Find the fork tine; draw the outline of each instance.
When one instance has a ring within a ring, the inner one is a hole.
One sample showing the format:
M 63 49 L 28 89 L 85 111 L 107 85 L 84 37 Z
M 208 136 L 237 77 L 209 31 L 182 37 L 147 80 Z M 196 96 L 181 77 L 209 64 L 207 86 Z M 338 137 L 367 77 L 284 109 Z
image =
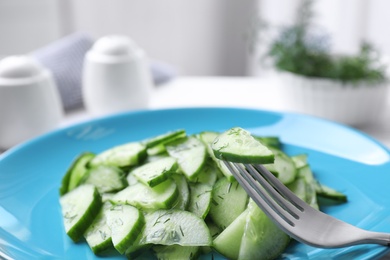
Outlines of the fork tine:
M 299 213 L 303 211 L 303 207 L 300 204 L 302 203 L 296 203 L 293 199 L 288 188 L 282 184 L 277 178 L 262 165 L 256 165 L 256 166 L 249 164 L 245 164 L 246 168 L 251 176 L 258 182 L 260 183 L 260 186 L 264 188 L 272 198 L 270 201 L 272 202 L 272 199 L 282 207 L 286 211 L 290 214 L 296 219 L 299 219 Z M 260 172 L 258 167 L 262 167 Z
M 234 175 L 242 187 L 246 190 L 248 194 L 265 213 L 270 217 L 276 219 L 279 224 L 283 226 L 283 222 L 290 226 L 294 226 L 294 217 L 289 213 L 281 206 L 272 199 L 270 199 L 265 189 L 261 187 L 259 183 L 253 179 L 253 178 L 243 166 L 239 164 L 223 161 L 229 169 Z
M 262 182 L 267 184 L 269 183 L 287 200 L 301 211 L 304 211 L 305 207 L 309 206 L 305 202 L 300 199 L 290 190 L 276 177 L 265 167 L 263 165 L 257 164 L 255 165 L 249 165 L 252 167 L 256 169 L 255 175 L 264 177 L 267 181 L 268 182 Z

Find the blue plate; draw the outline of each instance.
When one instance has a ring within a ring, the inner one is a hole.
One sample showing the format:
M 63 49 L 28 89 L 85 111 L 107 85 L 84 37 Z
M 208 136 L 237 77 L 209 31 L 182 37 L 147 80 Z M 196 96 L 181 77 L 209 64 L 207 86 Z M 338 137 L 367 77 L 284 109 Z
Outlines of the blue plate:
M 223 108 L 193 108 L 144 111 L 122 114 L 87 122 L 53 132 L 18 146 L 0 155 L 0 254 L 15 259 L 94 259 L 93 255 L 86 243 L 73 244 L 64 232 L 61 216 L 58 191 L 61 179 L 75 156 L 85 151 L 99 152 L 115 145 L 142 139 L 180 128 L 186 129 L 188 133 L 196 133 L 206 130 L 222 131 L 238 125 L 258 135 L 275 135 L 280 137 L 286 152 L 291 155 L 301 153 L 309 153 L 309 161 L 317 178 L 323 183 L 344 192 L 349 197 L 349 202 L 341 205 L 324 207 L 324 211 L 340 219 L 363 228 L 377 231 L 390 232 L 390 201 L 389 197 L 390 173 L 390 152 L 382 145 L 368 136 L 345 126 L 312 117 L 294 114 L 245 109 Z M 285 259 L 313 258 L 318 259 L 371 259 L 388 253 L 388 248 L 376 245 L 367 245 L 338 249 L 318 249 L 294 242 L 284 254 Z M 210 259 L 209 255 L 201 259 Z M 219 255 L 213 259 L 221 259 Z

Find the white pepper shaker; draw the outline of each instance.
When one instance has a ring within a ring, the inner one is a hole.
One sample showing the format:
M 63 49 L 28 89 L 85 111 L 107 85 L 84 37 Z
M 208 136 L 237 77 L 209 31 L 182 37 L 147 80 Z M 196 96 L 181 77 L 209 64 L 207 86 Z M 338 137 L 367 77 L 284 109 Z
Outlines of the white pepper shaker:
M 63 117 L 63 109 L 61 99 L 56 85 L 51 72 L 29 56 L 19 55 L 21 56 L 10 56 L 5 58 L 0 61 L 0 148 L 7 149 L 17 144 L 56 128 L 60 123 Z
M 147 108 L 152 87 L 152 76 L 148 66 L 147 59 L 145 52 L 136 45 L 129 37 L 122 35 L 110 35 L 98 39 L 93 46 L 87 53 L 85 57 L 83 71 L 83 94 L 84 104 L 88 112 L 93 115 L 97 116 L 132 110 Z

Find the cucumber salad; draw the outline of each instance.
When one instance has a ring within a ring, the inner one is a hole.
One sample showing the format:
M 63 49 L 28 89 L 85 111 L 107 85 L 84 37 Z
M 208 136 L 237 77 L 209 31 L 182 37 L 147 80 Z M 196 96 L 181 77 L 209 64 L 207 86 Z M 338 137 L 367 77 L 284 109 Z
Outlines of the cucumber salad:
M 245 163 L 262 163 L 296 194 L 313 207 L 319 208 L 319 196 L 342 203 L 348 200 L 345 195 L 318 182 L 312 172 L 307 154 L 287 155 L 282 149 L 282 144 L 277 136 L 255 136 L 237 126 L 222 133 L 208 131 L 188 135 L 184 129 L 175 130 L 143 140 L 118 145 L 99 153 L 85 152 L 78 155 L 63 177 L 60 187 L 60 201 L 65 232 L 75 243 L 86 243 L 95 255 L 120 255 L 132 259 L 152 254 L 158 259 L 197 259 L 200 255 L 207 254 L 213 259 L 213 254 L 219 254 L 229 259 L 274 259 L 282 254 L 292 239 L 284 233 L 261 211 L 235 179 L 221 159 Z

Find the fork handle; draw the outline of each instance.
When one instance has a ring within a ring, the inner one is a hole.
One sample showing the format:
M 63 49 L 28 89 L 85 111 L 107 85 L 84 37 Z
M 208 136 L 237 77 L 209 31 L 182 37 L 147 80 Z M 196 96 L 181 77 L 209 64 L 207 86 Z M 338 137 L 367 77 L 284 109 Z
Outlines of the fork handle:
M 390 246 L 390 234 L 388 233 L 376 232 L 368 231 L 367 231 L 362 234 L 362 237 L 359 243 L 360 244 L 378 244 L 386 246 Z

